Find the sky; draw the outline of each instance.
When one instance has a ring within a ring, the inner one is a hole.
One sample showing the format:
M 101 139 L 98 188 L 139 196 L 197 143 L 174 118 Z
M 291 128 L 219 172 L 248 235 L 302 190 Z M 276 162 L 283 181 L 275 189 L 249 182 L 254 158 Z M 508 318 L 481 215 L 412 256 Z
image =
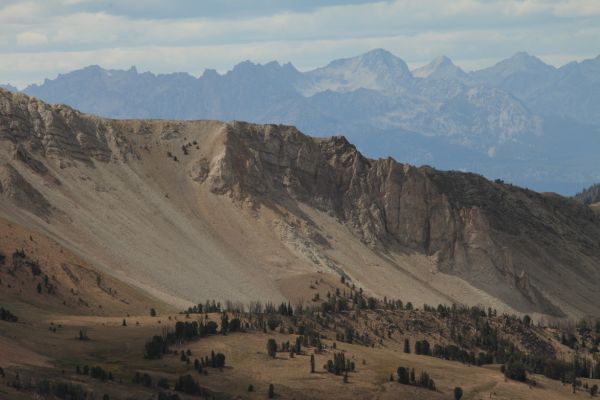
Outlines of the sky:
M 223 72 L 244 60 L 264 63 L 273 60 L 292 63 L 302 71 L 327 64 L 332 59 L 354 56 L 375 48 L 385 48 L 403 59 L 414 69 L 444 54 L 467 71 L 489 66 L 520 51 L 526 51 L 555 66 L 597 56 L 600 52 L 600 0 L 398 0 L 394 1 L 338 0 L 325 1 L 255 0 L 0 0 L 0 83 L 10 83 L 20 88 L 92 64 L 114 69 L 126 69 L 134 65 L 140 70 L 158 73 L 185 72 L 198 76 L 208 67 Z

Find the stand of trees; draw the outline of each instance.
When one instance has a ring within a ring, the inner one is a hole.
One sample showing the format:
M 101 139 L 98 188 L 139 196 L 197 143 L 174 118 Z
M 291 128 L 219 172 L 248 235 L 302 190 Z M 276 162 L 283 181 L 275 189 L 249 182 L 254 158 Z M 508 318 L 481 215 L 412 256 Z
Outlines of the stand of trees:
M 430 356 L 431 355 L 431 351 L 429 342 L 427 340 L 423 340 L 421 341 L 416 341 L 415 344 L 415 354 L 420 355 L 426 355 Z
M 491 326 L 489 319 L 496 316 L 496 311 L 491 309 L 486 310 L 479 307 L 462 307 L 454 305 L 451 307 L 440 305 L 436 308 L 425 305 L 424 310 L 449 320 L 451 336 L 457 343 L 465 343 L 465 338 L 455 329 L 453 320 L 460 316 L 468 318 L 476 329 L 470 345 L 485 350 L 476 354 L 472 351 L 468 351 L 456 345 L 434 345 L 432 356 L 479 366 L 493 363 L 504 364 L 506 369 L 510 366 L 509 375 L 514 376 L 516 380 L 525 381 L 521 369 L 526 372 L 541 374 L 551 379 L 560 380 L 566 383 L 573 383 L 579 377 L 585 377 L 600 378 L 600 360 L 594 366 L 587 357 L 575 355 L 571 361 L 561 361 L 549 354 L 545 355 L 542 350 L 539 354 L 525 353 L 518 349 L 514 343 L 500 336 L 497 329 Z M 502 315 L 504 325 L 513 331 L 520 332 L 525 335 L 533 328 L 531 318 L 526 315 L 521 319 L 515 316 Z M 574 349 L 578 343 L 574 333 L 563 332 L 560 337 L 561 343 Z M 415 347 L 415 353 L 426 354 L 427 344 L 416 342 Z M 585 323 L 580 323 L 578 329 L 592 331 Z M 520 366 L 517 371 L 513 371 L 513 366 Z M 600 344 L 600 334 L 596 342 Z M 596 330 L 600 333 L 600 324 Z
M 150 341 L 146 342 L 144 349 L 144 357 L 148 359 L 156 359 L 169 352 L 169 346 L 177 343 L 179 344 L 198 338 L 216 334 L 219 326 L 214 322 L 210 321 L 205 324 L 194 321 L 192 322 L 182 322 L 180 321 L 176 323 L 174 330 L 170 330 L 162 335 L 155 335 Z
M 429 375 L 426 371 L 422 371 L 417 379 L 414 368 L 410 368 L 401 366 L 397 369 L 398 383 L 426 388 L 430 390 L 436 390 L 435 383 L 433 379 Z M 393 374 L 390 376 L 393 377 Z
M 112 373 L 103 369 L 102 367 L 98 366 L 94 366 L 90 367 L 86 365 L 81 368 L 77 364 L 76 369 L 76 373 L 79 375 L 87 375 L 92 378 L 100 380 L 104 382 L 105 381 L 110 380 L 110 381 L 114 380 Z
M 149 374 L 145 373 L 136 372 L 132 380 L 133 383 L 136 384 L 142 385 L 146 387 L 152 387 L 153 380 L 151 376 Z
M 521 318 L 505 314 L 498 316 L 497 311 L 490 308 L 440 305 L 436 307 L 425 305 L 422 310 L 417 309 L 410 303 L 404 303 L 400 300 L 380 299 L 366 296 L 352 285 L 351 289 L 337 289 L 322 300 L 318 296 L 313 300 L 316 304 L 306 307 L 300 304 L 293 307 L 289 302 L 280 304 L 253 302 L 246 306 L 239 303 L 226 302 L 224 308 L 214 300 L 188 308 L 187 313 L 222 312 L 220 331 L 214 321 L 205 324 L 178 322 L 174 331 L 155 337 L 146 344 L 146 358 L 159 358 L 161 354 L 168 352 L 169 346 L 209 334 L 234 332 L 250 329 L 300 335 L 294 341 L 279 343 L 271 338 L 267 343 L 267 353 L 274 358 L 278 351 L 287 352 L 291 355 L 302 353 L 303 347 L 314 346 L 317 352 L 322 351 L 321 338 L 318 327 L 335 331 L 335 341 L 361 344 L 372 346 L 383 343 L 386 334 L 391 339 L 393 332 L 401 332 L 393 317 L 401 310 L 403 315 L 443 327 L 448 330 L 448 343 L 437 343 L 433 346 L 426 340 L 415 341 L 412 347 L 408 338 L 404 338 L 404 352 L 452 360 L 474 365 L 480 365 L 496 363 L 505 365 L 505 372 L 510 379 L 527 380 L 527 373 L 537 373 L 566 382 L 575 382 L 578 377 L 600 377 L 600 362 L 593 366 L 585 354 L 568 361 L 556 360 L 554 348 L 536 334 L 536 328 L 529 316 Z M 579 350 L 590 342 L 597 353 L 600 339 L 592 340 L 589 335 L 580 339 L 571 333 L 565 332 L 557 338 L 566 346 Z M 335 353 L 325 366 L 326 371 L 339 375 L 351 370 L 343 353 Z M 435 385 L 427 373 L 411 377 L 411 370 L 407 370 L 408 383 L 435 389 Z M 596 338 L 600 338 L 600 322 L 596 327 Z M 592 331 L 594 325 L 579 328 Z M 205 367 L 200 359 L 200 371 Z M 383 310 L 393 311 L 386 314 Z M 349 288 L 349 282 L 343 282 Z
M 504 371 L 503 371 L 506 378 L 518 381 L 525 382 L 527 381 L 527 375 L 525 367 L 522 363 L 515 361 L 510 361 L 503 366 Z
M 200 386 L 197 381 L 194 380 L 191 375 L 187 374 L 179 377 L 174 386 L 174 390 L 180 392 L 190 395 L 195 396 L 202 396 L 207 397 L 211 394 L 207 389 Z
M 337 375 L 341 375 L 346 373 L 355 371 L 355 363 L 349 359 L 346 359 L 345 354 L 341 352 L 338 352 L 333 354 L 333 359 L 328 360 L 324 367 L 328 372 Z
M 68 400 L 86 400 L 88 397 L 88 393 L 82 386 L 64 382 L 55 382 L 47 380 L 43 380 L 38 383 L 37 391 L 40 395 L 45 397 L 52 396 L 59 399 Z

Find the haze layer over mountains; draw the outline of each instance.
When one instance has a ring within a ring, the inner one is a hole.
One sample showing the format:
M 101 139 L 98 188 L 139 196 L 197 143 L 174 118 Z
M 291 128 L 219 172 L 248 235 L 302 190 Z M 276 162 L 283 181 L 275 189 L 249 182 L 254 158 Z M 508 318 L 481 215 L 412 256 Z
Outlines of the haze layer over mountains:
M 539 190 L 572 194 L 600 180 L 597 152 L 600 147 L 600 57 L 555 68 L 526 53 L 519 53 L 489 68 L 468 73 L 457 67 L 448 57 L 439 57 L 427 65 L 411 71 L 403 60 L 384 50 L 377 49 L 356 57 L 336 60 L 321 68 L 301 73 L 291 64 L 242 62 L 224 75 L 208 69 L 199 79 L 186 73 L 157 75 L 130 70 L 106 70 L 94 65 L 27 88 L 23 91 L 51 103 L 64 103 L 86 112 L 113 118 L 209 119 L 293 124 L 306 133 L 317 136 L 343 134 L 369 157 L 392 156 L 400 161 L 418 165 L 427 164 L 439 168 L 471 171 Z

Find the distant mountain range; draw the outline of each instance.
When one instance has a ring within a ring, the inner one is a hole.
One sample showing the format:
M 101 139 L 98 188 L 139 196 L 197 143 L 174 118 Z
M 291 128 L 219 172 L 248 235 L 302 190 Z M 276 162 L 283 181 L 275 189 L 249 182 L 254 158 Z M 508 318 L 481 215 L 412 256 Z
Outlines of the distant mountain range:
M 16 91 L 18 91 L 19 90 L 15 87 L 11 85 L 7 84 L 0 84 L 0 88 L 15 92 Z
M 527 53 L 519 53 L 489 68 L 467 73 L 446 57 L 438 57 L 429 64 L 411 71 L 403 60 L 383 49 L 376 49 L 356 57 L 336 60 L 312 71 L 300 72 L 291 64 L 242 62 L 224 75 L 208 69 L 198 78 L 186 73 L 159 74 L 139 73 L 134 66 L 129 70 L 106 70 L 98 66 L 90 66 L 26 88 L 24 92 L 51 103 L 64 103 L 89 113 L 114 118 L 209 119 L 291 124 L 312 135 L 344 134 L 370 157 L 392 156 L 401 161 L 419 165 L 427 164 L 444 169 L 468 170 L 539 190 L 572 194 L 600 180 L 600 166 L 597 155 L 600 148 L 600 57 L 556 68 Z

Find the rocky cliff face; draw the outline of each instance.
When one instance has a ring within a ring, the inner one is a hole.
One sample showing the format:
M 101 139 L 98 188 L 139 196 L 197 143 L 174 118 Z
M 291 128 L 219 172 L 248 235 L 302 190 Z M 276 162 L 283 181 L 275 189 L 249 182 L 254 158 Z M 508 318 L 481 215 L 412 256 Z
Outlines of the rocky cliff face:
M 135 171 L 135 177 L 146 180 L 122 186 L 138 198 L 151 190 L 160 193 L 148 202 L 174 203 L 178 200 L 163 193 L 173 189 L 182 198 L 204 188 L 213 196 L 230 199 L 235 206 L 250 204 L 253 211 L 247 218 L 258 218 L 268 210 L 283 216 L 276 224 L 281 242 L 301 236 L 303 249 L 315 260 L 325 260 L 335 274 L 345 275 L 350 267 L 332 259 L 327 253 L 347 230 L 365 246 L 365 253 L 374 254 L 394 269 L 397 257 L 418 255 L 432 260 L 435 271 L 451 279 L 459 278 L 491 298 L 498 299 L 514 309 L 561 316 L 568 314 L 593 314 L 598 297 L 595 288 L 600 282 L 600 218 L 587 206 L 557 195 L 541 194 L 498 182 L 491 182 L 476 174 L 438 171 L 428 167 L 416 167 L 387 159 L 372 160 L 364 157 L 344 137 L 314 138 L 306 136 L 293 127 L 242 123 L 150 121 L 113 121 L 85 115 L 63 106 L 50 106 L 29 97 L 0 90 L 0 142 L 7 161 L 0 171 L 0 192 L 11 205 L 50 220 L 53 212 L 62 208 L 55 204 L 55 192 L 67 197 L 61 186 L 64 180 L 71 191 L 86 184 L 72 179 L 74 171 L 84 175 L 95 169 L 109 168 L 113 171 Z M 330 216 L 336 221 L 336 233 L 327 234 L 310 210 Z M 94 178 L 95 187 L 118 185 L 103 173 Z M 198 210 L 194 209 L 184 217 L 195 223 L 206 223 Z M 120 206 L 125 195 L 114 189 Z M 154 216 L 141 213 L 139 218 L 154 221 Z M 367 276 L 369 265 L 357 265 Z M 165 175 L 164 183 L 157 178 L 158 174 Z M 369 288 L 378 295 L 378 287 Z
M 66 106 L 51 106 L 35 99 L 21 94 L 11 94 L 5 91 L 0 91 L 0 138 L 7 139 L 16 144 L 26 142 L 29 148 L 34 151 L 39 151 L 46 156 L 52 155 L 67 159 L 90 163 L 91 159 L 108 161 L 111 154 L 107 141 L 107 128 L 101 119 L 84 115 Z M 25 155 L 26 151 L 22 146 L 19 151 L 21 155 Z
M 508 285 L 546 312 L 561 315 L 562 311 L 548 300 L 548 276 L 564 268 L 584 279 L 597 280 L 600 269 L 600 219 L 588 208 L 564 197 L 536 193 L 499 182 L 491 182 L 478 175 L 458 172 L 442 172 L 426 167 L 418 168 L 389 159 L 371 160 L 364 157 L 343 137 L 320 139 L 308 138 L 292 127 L 268 126 L 235 123 L 227 127 L 225 153 L 211 165 L 207 180 L 215 193 L 228 193 L 236 200 L 244 199 L 263 204 L 277 203 L 293 211 L 295 202 L 304 203 L 333 215 L 342 223 L 350 227 L 362 241 L 378 252 L 416 252 L 435 257 L 440 271 L 458 276 L 498 296 Z

